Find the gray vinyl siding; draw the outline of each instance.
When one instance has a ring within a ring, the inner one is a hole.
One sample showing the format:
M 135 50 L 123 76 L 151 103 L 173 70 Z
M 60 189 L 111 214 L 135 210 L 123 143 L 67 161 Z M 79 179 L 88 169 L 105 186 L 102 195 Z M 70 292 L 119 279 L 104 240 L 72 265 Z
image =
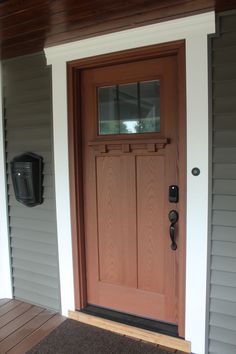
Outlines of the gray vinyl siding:
M 9 228 L 11 251 L 13 293 L 15 298 L 58 310 L 60 309 L 58 257 L 56 220 L 52 149 L 53 144 L 52 137 L 52 127 L 51 70 L 47 67 L 44 55 L 40 54 L 8 60 L 3 63 L 3 88 L 5 115 L 5 132 L 8 190 L 9 218 Z M 44 176 L 43 183 L 44 191 L 43 195 L 44 201 L 42 205 L 31 208 L 22 205 L 15 200 L 10 171 L 10 162 L 12 158 L 24 152 L 32 152 L 44 157 Z
M 212 158 L 213 165 L 212 172 L 212 216 L 211 239 L 210 282 L 209 325 L 209 354 L 236 354 L 236 12 L 222 15 L 218 17 L 218 35 L 211 39 L 212 83 L 212 112 L 213 122 L 212 141 L 213 145 Z

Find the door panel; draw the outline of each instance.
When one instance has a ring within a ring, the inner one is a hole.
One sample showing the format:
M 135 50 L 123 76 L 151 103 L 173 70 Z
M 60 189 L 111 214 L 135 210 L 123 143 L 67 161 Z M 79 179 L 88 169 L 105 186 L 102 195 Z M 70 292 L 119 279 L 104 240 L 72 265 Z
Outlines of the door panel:
M 134 174 L 135 158 L 132 156 L 125 157 L 121 156 L 110 156 L 108 157 L 97 157 L 97 203 L 98 225 L 98 233 L 99 247 L 98 251 L 99 257 L 99 277 L 100 281 L 112 284 L 123 285 L 132 287 L 136 287 L 137 283 L 136 266 L 137 259 L 136 250 L 130 247 L 130 243 L 135 244 L 136 240 L 135 190 L 135 186 L 133 182 L 135 178 Z
M 82 106 L 83 158 L 84 208 L 87 291 L 87 300 L 89 304 L 176 324 L 178 323 L 178 249 L 174 252 L 170 246 L 168 213 L 172 209 L 178 210 L 178 205 L 168 203 L 168 185 L 178 185 L 178 142 L 177 59 L 175 55 L 165 57 L 84 70 L 81 77 Z M 100 91 L 106 87 L 112 87 L 112 89 Z M 160 96 L 154 97 L 154 89 Z M 102 118 L 102 129 L 98 118 Z M 178 233 L 176 239 L 178 244 L 180 236 Z M 98 105 L 101 98 L 103 106 Z M 122 121 L 120 110 L 122 104 Z M 153 81 L 156 85 L 149 85 Z M 141 87 L 145 87 L 144 94 Z
M 159 293 L 163 293 L 164 287 L 164 272 L 165 274 L 163 251 L 165 248 L 165 241 L 163 237 L 164 231 L 164 195 L 163 191 L 165 190 L 164 179 L 164 160 L 163 156 L 137 156 L 137 213 L 138 233 L 137 237 L 138 247 L 138 288 Z M 157 277 L 157 269 L 159 275 Z

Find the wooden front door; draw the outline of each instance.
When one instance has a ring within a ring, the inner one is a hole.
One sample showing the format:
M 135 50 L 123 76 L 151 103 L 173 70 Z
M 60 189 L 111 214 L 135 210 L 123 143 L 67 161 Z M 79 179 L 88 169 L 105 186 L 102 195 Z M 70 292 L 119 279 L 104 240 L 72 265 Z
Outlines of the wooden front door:
M 178 324 L 179 264 L 178 258 L 181 235 L 178 231 L 178 222 L 175 226 L 176 251 L 171 248 L 169 212 L 174 209 L 178 212 L 178 203 L 169 202 L 169 186 L 179 185 L 178 124 L 178 63 L 176 54 L 162 57 L 88 69 L 81 71 L 81 103 L 83 171 L 84 215 L 87 290 L 87 303 L 106 308 L 157 320 Z

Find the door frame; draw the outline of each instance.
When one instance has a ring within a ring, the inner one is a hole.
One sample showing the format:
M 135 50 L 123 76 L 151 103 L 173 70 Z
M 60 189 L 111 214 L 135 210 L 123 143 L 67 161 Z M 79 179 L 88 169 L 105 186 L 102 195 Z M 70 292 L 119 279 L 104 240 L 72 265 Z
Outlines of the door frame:
M 55 174 L 56 211 L 57 223 L 58 251 L 61 301 L 61 313 L 67 317 L 69 310 L 75 308 L 74 293 L 73 264 L 71 226 L 68 147 L 70 143 L 68 139 L 68 91 L 67 63 L 74 60 L 130 49 L 185 39 L 186 51 L 186 64 L 187 148 L 187 193 L 186 268 L 185 339 L 191 342 L 193 353 L 204 354 L 206 346 L 206 329 L 208 325 L 206 321 L 207 303 L 207 280 L 208 238 L 209 184 L 209 125 L 208 121 L 209 111 L 208 70 L 208 35 L 215 32 L 215 14 L 213 10 L 208 12 L 179 18 L 105 34 L 79 40 L 50 47 L 44 48 L 47 64 L 51 66 L 52 72 L 53 129 L 53 142 L 54 148 L 53 155 Z M 190 173 L 193 167 L 200 167 L 201 173 L 197 178 Z
M 179 232 L 182 236 L 178 241 L 178 262 L 179 266 L 178 275 L 178 313 L 179 319 L 178 323 L 179 335 L 184 338 L 185 332 L 185 292 L 186 258 L 186 107 L 185 70 L 185 40 L 170 43 L 150 46 L 87 58 L 73 61 L 67 64 L 68 83 L 68 125 L 69 159 L 70 197 L 72 236 L 74 284 L 75 308 L 79 310 L 87 306 L 86 286 L 85 235 L 84 230 L 83 207 L 83 175 L 81 115 L 80 88 L 78 84 L 80 80 L 81 71 L 86 69 L 131 62 L 174 55 L 177 57 L 178 67 L 178 128 L 179 172 L 180 170 L 179 178 L 180 200 L 178 205 L 181 217 L 178 224 Z

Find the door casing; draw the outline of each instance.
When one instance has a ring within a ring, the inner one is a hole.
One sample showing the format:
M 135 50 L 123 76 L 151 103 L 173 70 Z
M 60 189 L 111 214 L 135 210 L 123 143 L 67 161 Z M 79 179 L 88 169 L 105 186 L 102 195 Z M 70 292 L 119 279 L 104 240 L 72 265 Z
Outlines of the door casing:
M 179 300 L 178 304 L 179 320 L 179 336 L 185 337 L 185 285 L 186 263 L 186 100 L 185 77 L 185 41 L 179 41 L 171 43 L 144 47 L 132 50 L 128 50 L 74 61 L 67 64 L 68 84 L 68 130 L 69 152 L 70 195 L 72 233 L 73 255 L 74 284 L 75 298 L 75 307 L 79 310 L 86 306 L 87 302 L 86 291 L 85 241 L 83 215 L 83 185 L 81 133 L 80 90 L 79 83 L 81 71 L 90 68 L 95 68 L 108 65 L 161 57 L 168 55 L 176 55 L 178 62 L 178 112 L 179 120 L 178 125 L 179 143 L 178 147 L 179 151 L 179 169 L 180 173 L 179 178 L 179 185 L 181 196 L 179 203 L 179 211 L 182 216 L 179 222 L 179 232 L 182 236 L 182 242 L 178 245 L 179 249 Z

